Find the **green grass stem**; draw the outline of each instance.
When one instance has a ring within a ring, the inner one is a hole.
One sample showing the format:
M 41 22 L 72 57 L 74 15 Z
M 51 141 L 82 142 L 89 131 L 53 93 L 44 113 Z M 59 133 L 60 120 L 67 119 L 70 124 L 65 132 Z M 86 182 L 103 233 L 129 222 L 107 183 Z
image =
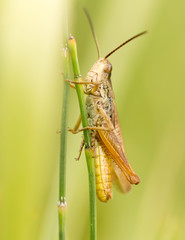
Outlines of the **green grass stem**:
M 58 205 L 59 221 L 59 240 L 65 240 L 65 236 L 66 210 L 66 153 L 67 133 L 67 120 L 68 112 L 69 92 L 69 83 L 64 81 L 63 95 L 62 114 L 61 126 L 60 145 L 60 154 L 59 175 L 59 201 Z M 63 52 L 64 54 L 63 58 L 64 74 L 64 80 L 69 78 L 69 49 L 66 47 Z
M 91 147 L 91 138 L 89 129 L 84 131 L 85 147 L 85 153 L 88 170 L 89 182 L 89 197 L 90 217 L 90 240 L 96 240 L 96 194 L 95 175 L 95 171 L 94 160 L 92 157 L 93 153 Z M 80 71 L 77 53 L 77 46 L 74 37 L 70 36 L 69 41 L 68 39 L 68 44 L 71 55 L 75 81 L 82 81 L 80 73 Z M 78 97 L 80 109 L 82 120 L 82 126 L 84 127 L 88 126 L 88 122 L 86 109 L 85 98 L 82 84 L 76 84 L 76 89 Z

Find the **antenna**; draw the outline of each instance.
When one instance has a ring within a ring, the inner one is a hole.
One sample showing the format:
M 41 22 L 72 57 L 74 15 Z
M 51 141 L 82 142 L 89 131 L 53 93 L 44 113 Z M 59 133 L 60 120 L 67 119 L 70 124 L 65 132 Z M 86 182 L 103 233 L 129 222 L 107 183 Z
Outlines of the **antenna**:
M 97 49 L 98 55 L 98 59 L 100 59 L 100 55 L 101 56 L 99 44 L 95 33 L 92 21 L 88 11 L 85 7 L 83 9 L 88 19 L 91 29 L 95 42 Z
M 147 31 L 143 31 L 145 32 L 142 32 L 134 36 L 123 43 L 109 53 L 105 56 L 105 60 L 106 59 L 115 52 L 123 46 L 127 44 L 129 42 L 138 37 L 143 35 L 143 34 L 147 33 Z

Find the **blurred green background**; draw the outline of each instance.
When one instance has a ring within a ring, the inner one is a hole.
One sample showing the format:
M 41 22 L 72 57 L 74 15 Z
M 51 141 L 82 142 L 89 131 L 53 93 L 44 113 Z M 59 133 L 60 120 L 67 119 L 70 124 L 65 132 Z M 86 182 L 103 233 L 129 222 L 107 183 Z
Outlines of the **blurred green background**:
M 69 12 L 68 16 L 69 32 L 73 34 L 77 41 L 81 71 L 83 78 L 97 58 L 97 53 L 91 32 L 86 17 L 82 10 L 83 5 L 87 7 L 92 18 L 103 56 L 128 38 L 144 30 L 149 30 L 148 34 L 132 42 L 110 57 L 113 67 L 112 80 L 128 159 L 135 171 L 141 179 L 141 183 L 132 190 L 128 195 L 124 195 L 114 190 L 113 200 L 106 204 L 97 202 L 98 222 L 98 239 L 160 240 L 185 239 L 185 172 L 185 26 L 184 1 L 165 0 L 161 1 L 133 0 L 101 1 L 73 0 L 68 1 Z M 0 229 L 0 239 L 5 240 L 45 240 L 58 239 L 58 226 L 57 219 L 59 143 L 59 136 L 55 133 L 60 128 L 63 80 L 59 73 L 62 69 L 61 64 L 61 56 L 62 40 L 65 10 L 65 2 L 57 0 L 51 1 L 45 1 L 1 0 L 0 5 L 1 22 L 0 69 L 0 107 L 1 111 L 0 124 Z M 86 162 L 83 154 L 79 163 L 73 159 L 77 156 L 82 136 L 68 134 L 67 171 L 67 239 L 85 240 L 89 238 L 88 182 Z M 70 94 L 69 111 L 69 128 L 73 126 L 79 114 L 76 92 L 72 90 Z

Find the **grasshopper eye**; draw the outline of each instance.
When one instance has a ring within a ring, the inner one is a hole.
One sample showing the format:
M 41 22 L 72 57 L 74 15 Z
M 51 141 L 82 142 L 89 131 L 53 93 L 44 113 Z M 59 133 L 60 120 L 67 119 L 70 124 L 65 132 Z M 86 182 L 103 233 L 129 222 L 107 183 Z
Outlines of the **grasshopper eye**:
M 104 66 L 104 72 L 109 73 L 112 71 L 112 67 L 111 64 L 107 64 L 105 65 Z

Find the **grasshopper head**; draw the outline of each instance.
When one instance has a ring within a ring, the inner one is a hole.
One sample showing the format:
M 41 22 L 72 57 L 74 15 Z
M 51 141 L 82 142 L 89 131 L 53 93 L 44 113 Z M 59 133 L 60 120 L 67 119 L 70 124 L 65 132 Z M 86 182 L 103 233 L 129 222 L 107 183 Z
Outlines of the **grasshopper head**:
M 89 82 L 96 83 L 101 83 L 105 81 L 110 78 L 110 77 L 112 70 L 112 66 L 110 62 L 106 59 L 104 58 L 100 58 L 100 59 L 96 61 L 90 70 L 87 74 L 85 80 Z

